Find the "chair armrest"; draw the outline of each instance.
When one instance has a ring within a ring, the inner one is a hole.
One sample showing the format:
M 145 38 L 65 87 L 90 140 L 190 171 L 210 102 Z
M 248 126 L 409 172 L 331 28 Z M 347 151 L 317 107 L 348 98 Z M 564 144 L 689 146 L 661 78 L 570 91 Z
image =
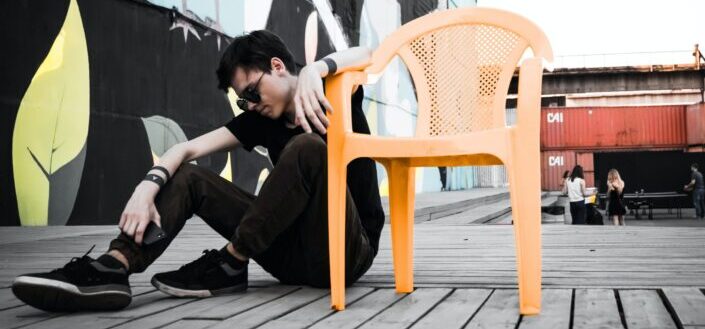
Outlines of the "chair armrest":
M 329 101 L 334 111 L 327 114 L 330 123 L 327 130 L 328 139 L 341 137 L 346 133 L 352 133 L 351 104 L 351 95 L 355 86 L 365 84 L 367 80 L 367 75 L 364 71 L 350 69 L 330 77 L 326 78 L 326 97 Z

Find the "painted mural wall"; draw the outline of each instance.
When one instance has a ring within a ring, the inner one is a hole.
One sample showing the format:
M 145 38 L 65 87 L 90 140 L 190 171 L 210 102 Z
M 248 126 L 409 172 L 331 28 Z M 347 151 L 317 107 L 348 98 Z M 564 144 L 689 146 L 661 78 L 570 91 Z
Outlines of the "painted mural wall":
M 177 12 L 149 4 L 123 0 L 35 0 L 2 2 L 2 12 L 13 13 L 5 16 L 0 41 L 3 47 L 0 75 L 4 79 L 0 92 L 0 225 L 46 225 L 115 224 L 134 188 L 157 159 L 170 147 L 223 125 L 235 115 L 230 99 L 216 88 L 215 70 L 222 51 L 230 38 L 223 34 L 195 23 Z M 255 191 L 262 171 L 272 167 L 264 150 L 250 153 L 239 149 L 196 159 L 195 163 L 213 170 L 246 190 Z
M 358 45 L 374 48 L 389 34 L 402 24 L 433 11 L 460 6 L 475 5 L 474 1 L 402 0 L 250 0 L 156 0 L 142 1 L 120 0 L 38 0 L 33 1 L 2 2 L 2 10 L 14 13 L 4 21 L 4 30 L 18 33 L 0 33 L 0 41 L 7 49 L 0 73 L 7 81 L 0 90 L 0 225 L 44 225 L 115 224 L 134 187 L 146 171 L 169 147 L 221 126 L 240 111 L 234 105 L 237 96 L 232 93 L 226 96 L 216 89 L 215 67 L 231 36 L 262 28 L 278 33 L 291 49 L 298 64 L 304 65 L 335 51 Z M 365 111 L 374 134 L 397 136 L 411 136 L 415 125 L 416 105 L 412 84 L 402 62 L 393 62 L 376 85 L 365 86 Z M 207 167 L 254 194 L 272 166 L 264 148 L 249 153 L 239 149 L 194 160 L 197 164 Z M 449 173 L 448 188 L 455 189 L 473 187 L 493 176 L 489 185 L 503 184 L 502 168 L 488 169 L 490 174 L 477 174 L 473 168 L 453 168 Z M 437 168 L 421 168 L 417 173 L 417 191 L 438 191 L 442 186 Z M 381 192 L 386 195 L 385 171 L 380 167 Z

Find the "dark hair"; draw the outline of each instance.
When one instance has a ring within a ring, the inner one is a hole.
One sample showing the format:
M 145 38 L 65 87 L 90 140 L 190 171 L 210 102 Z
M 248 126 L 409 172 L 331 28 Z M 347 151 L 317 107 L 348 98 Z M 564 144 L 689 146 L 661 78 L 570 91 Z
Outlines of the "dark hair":
M 570 177 L 571 183 L 576 177 L 579 178 L 584 179 L 583 170 L 582 166 L 578 165 L 576 165 L 573 169 L 571 174 Z
M 274 57 L 281 59 L 289 73 L 296 75 L 296 68 L 293 56 L 280 37 L 275 34 L 265 30 L 256 30 L 242 35 L 235 38 L 226 49 L 221 58 L 219 66 L 216 72 L 218 79 L 218 88 L 226 92 L 230 86 L 235 68 L 240 67 L 246 70 L 257 69 L 265 73 L 271 73 L 271 59 Z
M 699 168 L 699 167 L 697 163 L 693 163 L 692 165 L 691 163 L 691 167 L 696 169 L 697 171 Z
M 569 176 L 570 172 L 569 170 L 565 170 L 562 176 L 563 179 L 565 179 Z

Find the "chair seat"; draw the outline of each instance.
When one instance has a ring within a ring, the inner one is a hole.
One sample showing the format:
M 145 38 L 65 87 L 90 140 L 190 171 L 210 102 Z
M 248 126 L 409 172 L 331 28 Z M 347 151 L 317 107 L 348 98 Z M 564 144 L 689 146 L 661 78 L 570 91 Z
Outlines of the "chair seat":
M 381 162 L 385 159 L 409 159 L 411 166 L 429 166 L 450 165 L 449 160 L 454 166 L 471 164 L 492 165 L 500 165 L 504 156 L 496 146 L 496 141 L 510 141 L 512 128 L 500 128 L 453 136 L 425 137 L 383 137 L 352 133 L 346 134 L 344 149 L 348 160 L 360 157 L 369 157 Z

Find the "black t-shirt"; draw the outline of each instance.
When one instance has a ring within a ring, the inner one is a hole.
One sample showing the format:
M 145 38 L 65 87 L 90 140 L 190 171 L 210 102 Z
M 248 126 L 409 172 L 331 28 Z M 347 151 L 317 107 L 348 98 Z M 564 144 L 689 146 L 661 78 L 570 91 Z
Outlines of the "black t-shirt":
M 691 180 L 695 180 L 695 182 L 694 189 L 697 190 L 701 189 L 705 189 L 705 185 L 703 180 L 703 176 L 701 172 L 695 171 L 696 172 L 692 172 L 691 179 Z
M 368 158 L 358 158 L 349 163 L 347 170 L 347 184 L 370 242 L 376 253 L 378 249 L 379 241 L 385 218 L 379 194 L 376 167 L 374 161 Z M 284 117 L 277 120 L 264 117 L 253 111 L 245 111 L 225 125 L 241 143 L 246 150 L 250 151 L 256 146 L 261 146 L 267 148 L 271 159 L 275 166 L 284 147 L 293 136 L 304 133 L 303 129 L 299 127 L 293 128 L 286 127 L 286 121 Z M 352 96 L 351 102 L 352 108 L 352 127 L 354 132 L 359 133 L 370 134 L 370 130 L 362 109 L 363 88 L 359 88 Z M 320 135 L 312 125 L 312 130 Z M 325 141 L 326 135 L 321 135 Z

